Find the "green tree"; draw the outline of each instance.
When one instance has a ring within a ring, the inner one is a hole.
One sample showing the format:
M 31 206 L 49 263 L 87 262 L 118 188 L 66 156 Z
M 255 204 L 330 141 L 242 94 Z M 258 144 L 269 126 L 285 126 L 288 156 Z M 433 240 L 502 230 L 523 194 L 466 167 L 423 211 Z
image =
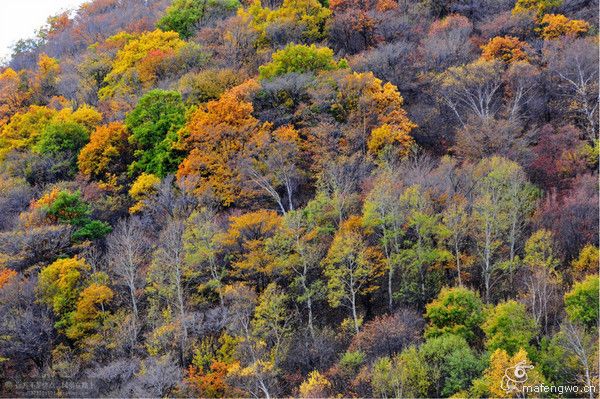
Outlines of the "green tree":
M 258 303 L 255 309 L 254 317 L 251 324 L 253 333 L 257 340 L 265 342 L 271 353 L 272 358 L 276 364 L 281 360 L 281 354 L 286 338 L 291 334 L 291 317 L 286 305 L 289 299 L 287 294 L 275 283 L 270 283 L 261 294 L 258 299 Z
M 407 220 L 404 226 L 406 230 L 404 244 L 397 257 L 403 276 L 401 290 L 399 294 L 405 301 L 416 301 L 419 306 L 424 307 L 428 300 L 438 294 L 442 279 L 442 265 L 452 259 L 451 253 L 443 246 L 450 233 L 441 221 L 441 215 L 434 211 L 433 202 L 428 193 L 417 184 L 406 189 L 399 200 L 400 204 L 407 216 Z
M 237 9 L 240 5 L 239 1 L 235 0 L 176 0 L 168 7 L 163 16 L 157 23 L 157 27 L 164 31 L 177 31 L 182 38 L 187 39 L 191 37 L 207 15 L 212 11 L 220 10 L 233 11 Z
M 135 160 L 130 167 L 133 173 L 146 172 L 162 177 L 177 170 L 178 166 L 182 159 L 182 154 L 172 147 L 177 140 L 177 133 L 185 123 L 185 107 L 180 94 L 174 91 L 166 91 L 157 89 L 148 92 L 141 98 L 133 111 L 127 115 L 125 122 L 132 134 L 129 140 L 138 147 L 134 153 Z
M 43 208 L 50 219 L 59 223 L 69 224 L 75 227 L 72 237 L 75 241 L 91 240 L 100 238 L 108 234 L 112 230 L 109 224 L 101 221 L 91 219 L 90 216 L 92 211 L 88 203 L 81 199 L 81 194 L 79 191 L 71 192 L 63 190 L 58 193 L 56 197 L 49 205 Z
M 599 312 L 599 300 L 598 293 L 600 288 L 598 275 L 590 275 L 580 282 L 575 283 L 570 291 L 564 295 L 565 309 L 570 320 L 581 323 L 590 329 L 598 328 Z
M 548 331 L 549 323 L 549 315 L 553 310 L 560 308 L 560 285 L 562 278 L 556 268 L 559 266 L 560 262 L 555 256 L 553 246 L 554 236 L 549 230 L 538 230 L 532 234 L 525 244 L 525 255 L 523 261 L 528 270 L 529 275 L 524 278 L 528 291 L 524 297 L 529 310 L 530 310 L 536 323 L 543 328 L 544 333 Z
M 472 344 L 478 339 L 479 327 L 484 320 L 483 309 L 483 304 L 477 292 L 471 290 L 463 287 L 456 287 L 452 288 L 443 288 L 437 298 L 426 306 L 426 310 L 425 317 L 430 321 L 425 332 L 425 337 L 436 337 L 445 334 L 454 334 L 462 337 Z
M 429 371 L 425 362 L 415 346 L 411 346 L 400 353 L 395 355 L 391 358 L 387 357 L 379 358 L 374 362 L 371 380 L 371 384 L 374 396 L 379 397 L 393 397 L 397 398 L 420 397 L 427 397 L 430 384 Z
M 472 380 L 480 374 L 482 367 L 481 363 L 464 338 L 451 334 L 447 334 L 438 337 L 429 339 L 419 348 L 419 352 L 424 362 L 427 366 L 427 377 L 431 383 L 428 396 L 435 397 L 449 396 L 467 388 Z
M 65 167 L 72 173 L 76 171 L 76 162 L 78 153 L 86 144 L 89 140 L 89 132 L 84 126 L 75 122 L 66 121 L 52 123 L 45 127 L 39 136 L 39 140 L 33 148 L 34 151 L 41 154 L 49 155 L 56 159 L 61 160 Z
M 482 328 L 486 336 L 485 346 L 491 353 L 497 349 L 505 350 L 511 356 L 515 354 L 520 348 L 524 348 L 531 356 L 533 349 L 530 343 L 537 332 L 537 326 L 532 318 L 528 314 L 524 305 L 511 299 L 510 301 L 502 302 L 489 310 L 483 323 Z

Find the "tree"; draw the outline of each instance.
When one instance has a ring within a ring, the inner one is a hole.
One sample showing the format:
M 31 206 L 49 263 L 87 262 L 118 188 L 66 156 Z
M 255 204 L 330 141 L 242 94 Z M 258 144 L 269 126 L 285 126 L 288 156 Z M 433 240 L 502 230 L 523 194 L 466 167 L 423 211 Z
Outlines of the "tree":
M 331 13 L 325 4 L 317 0 L 284 0 L 278 8 L 272 7 L 263 7 L 260 1 L 254 0 L 246 10 L 240 10 L 240 15 L 245 19 L 250 20 L 250 25 L 257 33 L 257 46 L 264 47 L 270 44 L 274 48 L 290 43 L 305 43 L 320 42 L 327 37 L 327 22 Z
M 523 171 L 518 164 L 499 157 L 492 157 L 480 161 L 474 170 L 473 177 L 476 182 L 473 209 L 473 220 L 475 224 L 475 242 L 480 255 L 481 274 L 483 279 L 484 299 L 486 303 L 490 301 L 492 288 L 496 281 L 498 272 L 502 264 L 498 257 L 498 252 L 503 245 L 507 245 L 509 255 L 505 265 L 509 270 L 509 276 L 512 282 L 512 275 L 515 264 L 516 246 L 535 204 L 536 192 L 535 188 L 528 183 Z
M 92 211 L 88 203 L 81 199 L 81 194 L 79 191 L 73 192 L 56 190 L 48 194 L 48 203 L 41 206 L 50 221 L 65 224 L 70 224 L 76 228 L 71 237 L 77 241 L 92 240 L 100 238 L 111 232 L 111 226 L 103 221 L 93 220 L 90 217 Z
M 467 199 L 463 196 L 459 194 L 455 194 L 449 199 L 448 204 L 442 213 L 442 221 L 450 232 L 448 240 L 453 252 L 454 259 L 456 263 L 458 285 L 462 288 L 462 276 L 463 270 L 461 270 L 462 262 L 463 248 L 470 232 L 470 219 L 467 208 L 468 204 Z
M 301 148 L 302 144 L 297 131 L 291 126 L 283 126 L 271 132 L 267 131 L 262 131 L 255 135 L 249 144 L 250 159 L 243 161 L 244 173 L 253 184 L 265 192 L 275 200 L 283 214 L 294 209 L 294 198 L 303 176 L 300 166 L 302 162 Z
M 586 34 L 590 28 L 589 24 L 582 20 L 572 20 L 561 14 L 547 14 L 542 17 L 541 23 L 543 26 L 541 33 L 541 35 L 544 39 L 549 40 L 556 39 L 562 36 L 574 36 L 572 37 L 582 36 Z
M 526 296 L 526 302 L 531 313 L 537 325 L 543 328 L 544 333 L 548 331 L 549 315 L 554 313 L 560 306 L 559 284 L 563 280 L 556 269 L 559 265 L 559 260 L 555 258 L 552 245 L 553 239 L 552 233 L 546 230 L 538 230 L 528 239 L 525 245 L 525 252 L 524 263 L 528 268 L 530 273 L 526 280 L 526 284 L 528 288 L 528 292 Z
M 575 379 L 578 383 L 587 386 L 593 386 L 598 377 L 598 370 L 595 364 L 595 354 L 598 350 L 597 331 L 594 331 L 590 334 L 580 325 L 565 322 L 561 327 L 560 331 L 553 337 L 550 345 L 551 349 L 558 349 L 558 357 L 553 351 L 547 355 L 552 356 L 558 363 L 552 371 L 562 374 L 567 369 L 566 375 L 559 375 L 562 381 Z M 590 399 L 594 397 L 594 393 L 590 389 L 589 396 Z
M 178 32 L 165 32 L 158 30 L 137 35 L 125 35 L 125 44 L 118 50 L 110 71 L 104 78 L 104 86 L 99 90 L 98 95 L 101 100 L 107 100 L 116 96 L 126 96 L 135 93 L 138 85 L 148 88 L 156 81 L 156 73 L 151 69 L 152 56 L 157 57 L 159 62 L 161 57 L 174 54 L 185 46 L 185 42 L 180 39 Z
M 373 365 L 371 383 L 374 395 L 385 398 L 392 397 L 424 397 L 428 395 L 428 391 L 431 381 L 429 377 L 427 365 L 415 346 L 412 346 L 391 358 L 387 357 L 379 358 Z
M 79 152 L 89 140 L 89 134 L 85 127 L 80 124 L 73 122 L 66 122 L 64 123 L 53 123 L 48 125 L 39 136 L 39 140 L 33 149 L 38 153 L 50 155 L 59 159 L 64 158 L 69 171 L 75 169 L 77 157 Z
M 434 397 L 449 396 L 467 388 L 471 380 L 480 374 L 481 370 L 481 365 L 479 360 L 475 355 L 473 351 L 468 345 L 465 339 L 459 336 L 451 334 L 447 334 L 434 338 L 427 339 L 423 345 L 419 348 L 419 352 L 427 369 L 427 378 L 430 382 L 429 389 L 429 396 Z
M 588 275 L 583 281 L 575 283 L 570 291 L 566 293 L 564 297 L 565 307 L 568 316 L 571 321 L 581 323 L 590 329 L 597 328 L 599 317 L 599 301 L 597 293 L 599 289 L 599 280 L 598 275 Z
M 484 371 L 483 377 L 474 381 L 471 391 L 472 395 L 477 396 L 517 397 L 522 391 L 522 385 L 525 381 L 521 373 L 515 373 L 515 367 L 520 364 L 522 371 L 525 371 L 527 377 L 526 381 L 528 386 L 536 386 L 544 381 L 543 376 L 534 368 L 529 359 L 527 351 L 523 349 L 519 349 L 513 356 L 502 349 L 497 349 L 491 354 L 489 367 Z M 506 378 L 507 372 L 512 374 L 508 374 L 514 382 L 512 382 Z
M 447 334 L 454 334 L 462 337 L 472 344 L 478 340 L 480 331 L 479 328 L 484 319 L 483 303 L 477 293 L 466 288 L 460 287 L 442 289 L 437 299 L 429 303 L 426 307 L 425 317 L 430 321 L 425 331 L 425 337 L 435 337 Z
M 173 31 L 178 32 L 181 38 L 188 39 L 193 35 L 198 27 L 202 24 L 203 20 L 210 18 L 210 13 L 226 12 L 230 12 L 238 8 L 240 4 L 237 0 L 175 0 L 167 9 L 165 13 L 160 19 L 157 24 L 158 28 L 164 31 Z
M 40 299 L 51 308 L 57 319 L 55 326 L 59 331 L 65 332 L 72 325 L 72 315 L 76 308 L 79 295 L 83 287 L 83 274 L 90 270 L 90 267 L 83 258 L 74 257 L 57 260 L 40 271 L 38 285 L 40 292 Z
M 392 314 L 377 317 L 369 321 L 363 325 L 359 333 L 353 336 L 350 344 L 348 350 L 352 352 L 359 352 L 363 354 L 366 362 L 369 363 L 382 356 L 392 356 L 417 343 L 420 338 L 420 333 L 424 324 L 420 315 L 415 311 L 404 308 L 398 310 Z
M 271 128 L 268 123 L 263 124 L 252 115 L 254 106 L 233 90 L 222 95 L 219 100 L 211 101 L 197 109 L 190 118 L 184 130 L 180 131 L 180 138 L 189 154 L 179 166 L 177 177 L 186 180 L 186 184 L 194 188 L 198 194 L 209 192 L 214 193 L 224 206 L 228 206 L 241 199 L 242 193 L 240 182 L 241 178 L 239 170 L 233 166 L 238 160 L 251 138 L 259 132 Z
M 158 305 L 162 304 L 167 308 L 172 307 L 175 313 L 173 326 L 177 332 L 179 355 L 180 362 L 183 364 L 188 348 L 189 303 L 191 292 L 191 284 L 197 274 L 196 265 L 186 263 L 183 242 L 184 222 L 177 219 L 170 219 L 160 233 L 158 244 L 153 254 L 151 264 L 148 271 L 146 292 L 155 300 Z M 158 313 L 161 309 L 155 309 Z M 163 331 L 155 331 L 159 334 Z
M 184 237 L 185 261 L 196 268 L 204 279 L 198 290 L 212 290 L 217 292 L 222 307 L 223 305 L 223 280 L 226 276 L 227 271 L 224 264 L 219 257 L 220 245 L 219 239 L 223 232 L 222 226 L 218 225 L 216 210 L 209 206 L 201 208 L 190 215 L 185 225 Z
M 406 214 L 405 231 L 405 239 L 402 249 L 398 252 L 397 261 L 401 266 L 400 270 L 403 275 L 402 286 L 399 294 L 404 301 L 410 302 L 415 301 L 422 309 L 432 297 L 437 295 L 441 286 L 441 275 L 440 270 L 443 264 L 452 260 L 452 255 L 443 245 L 450 234 L 446 227 L 441 222 L 441 215 L 435 212 L 432 199 L 429 194 L 420 185 L 414 185 L 405 189 L 399 200 L 400 205 Z
M 520 41 L 517 37 L 505 36 L 503 37 L 495 37 L 482 47 L 482 59 L 487 61 L 500 60 L 508 64 L 520 61 L 528 61 L 529 57 L 528 54 L 531 50 L 527 43 Z
M 513 14 L 526 13 L 535 13 L 538 17 L 542 15 L 549 9 L 554 7 L 558 7 L 562 4 L 563 0 L 517 0 L 514 7 L 512 11 Z
M 79 171 L 89 177 L 103 181 L 110 181 L 111 178 L 117 177 L 126 171 L 128 166 L 131 161 L 132 153 L 129 143 L 129 134 L 124 124 L 117 122 L 113 122 L 107 125 L 99 126 L 91 134 L 89 143 L 84 146 L 79 153 L 78 158 Z
M 313 370 L 315 371 L 310 372 L 306 380 L 302 382 L 299 388 L 300 396 L 302 398 L 325 398 L 330 397 L 330 394 L 332 386 L 331 382 L 317 370 Z
M 254 316 L 251 324 L 253 333 L 255 337 L 265 343 L 276 367 L 285 349 L 286 340 L 291 332 L 291 315 L 287 309 L 288 296 L 278 287 L 276 283 L 270 283 L 264 290 L 259 297 Z
M 144 270 L 150 254 L 150 245 L 145 234 L 142 222 L 138 217 L 132 217 L 129 219 L 123 219 L 118 222 L 113 231 L 107 238 L 107 255 L 109 270 L 116 275 L 120 282 L 126 286 L 128 290 L 132 308 L 135 334 L 137 334 L 137 320 L 139 316 L 138 302 L 138 298 L 140 294 L 139 289 L 142 287 L 144 279 Z
M 578 258 L 574 259 L 571 264 L 572 272 L 576 279 L 579 280 L 583 279 L 585 276 L 593 274 L 599 271 L 597 267 L 600 262 L 600 253 L 598 248 L 590 244 L 588 244 L 582 248 L 579 254 Z
M 357 309 L 357 301 L 359 296 L 372 292 L 378 288 L 375 284 L 375 280 L 381 273 L 381 256 L 373 247 L 368 247 L 363 235 L 360 218 L 352 217 L 342 224 L 336 234 L 326 257 L 323 262 L 325 266 L 324 274 L 328 279 L 328 296 L 330 304 L 335 308 L 343 304 L 350 309 L 355 331 L 358 333 L 362 318 L 359 320 Z
M 136 146 L 134 154 L 136 159 L 130 167 L 130 171 L 135 173 L 142 172 L 151 173 L 163 177 L 170 173 L 175 172 L 182 158 L 179 152 L 174 148 L 174 144 L 177 140 L 177 132 L 185 124 L 185 108 L 180 93 L 173 91 L 157 90 L 148 91 L 141 99 L 132 112 L 127 115 L 125 122 L 131 133 L 130 142 Z
M 269 244 L 277 254 L 276 262 L 284 275 L 289 275 L 292 279 L 292 287 L 299 291 L 295 298 L 297 302 L 305 304 L 307 311 L 307 326 L 312 338 L 315 336 L 315 316 L 313 308 L 315 302 L 320 296 L 323 285 L 318 274 L 320 263 L 327 249 L 326 242 L 328 234 L 323 231 L 310 207 L 290 212 L 284 216 L 282 229 L 278 231 Z
M 238 216 L 231 216 L 228 230 L 218 237 L 219 244 L 229 253 L 228 257 L 233 270 L 233 274 L 247 280 L 253 280 L 260 289 L 265 287 L 269 278 L 274 275 L 277 264 L 275 260 L 275 253 L 269 251 L 268 240 L 276 234 L 281 227 L 282 219 L 274 211 L 260 210 L 255 212 L 251 212 Z
M 129 208 L 129 212 L 132 214 L 138 213 L 146 207 L 146 202 L 156 194 L 161 183 L 161 179 L 157 176 L 153 174 L 141 173 L 133 183 L 129 190 L 129 194 L 136 202 L 133 206 Z
M 104 308 L 112 299 L 114 295 L 113 291 L 105 285 L 92 283 L 81 291 L 75 310 L 72 316 L 72 325 L 65 331 L 68 338 L 75 339 L 79 339 L 84 337 L 90 330 L 94 330 L 100 327 L 102 320 L 108 313 Z
M 439 87 L 439 95 L 456 116 L 463 127 L 470 115 L 483 119 L 493 117 L 498 111 L 500 104 L 499 100 L 502 84 L 502 73 L 503 67 L 502 63 L 496 60 L 489 61 L 481 59 L 466 65 L 449 68 L 435 79 Z
M 28 98 L 28 95 L 22 84 L 22 78 L 24 77 L 11 68 L 7 68 L 0 73 L 0 125 L 11 117 L 25 105 Z
M 398 172 L 386 167 L 376 176 L 373 187 L 364 203 L 363 222 L 367 229 L 373 232 L 379 241 L 382 248 L 387 270 L 387 283 L 388 307 L 391 311 L 393 307 L 393 298 L 394 276 L 399 268 L 397 256 L 401 250 L 405 231 L 404 226 L 407 216 L 398 200 L 403 188 L 399 182 Z
M 598 103 L 596 97 L 598 89 L 598 57 L 595 51 L 595 45 L 590 38 L 566 38 L 561 40 L 553 40 L 545 46 L 543 54 L 548 63 L 548 70 L 555 81 L 559 94 L 565 96 L 566 102 L 572 105 L 564 107 L 574 111 L 576 120 L 585 130 L 590 141 L 596 140 L 598 129 Z
M 259 67 L 259 77 L 262 79 L 271 79 L 278 76 L 289 73 L 296 73 L 315 72 L 339 69 L 347 67 L 347 63 L 344 59 L 336 62 L 333 57 L 333 51 L 326 47 L 318 47 L 313 44 L 309 46 L 298 44 L 289 44 L 283 49 L 273 53 L 271 62 Z
M 536 334 L 538 327 L 533 319 L 527 314 L 525 306 L 513 300 L 500 303 L 488 311 L 484 322 L 481 327 L 486 336 L 486 348 L 491 351 L 499 349 L 506 351 L 509 355 L 513 355 L 523 348 L 531 355 L 533 349 L 530 344 L 530 342 Z

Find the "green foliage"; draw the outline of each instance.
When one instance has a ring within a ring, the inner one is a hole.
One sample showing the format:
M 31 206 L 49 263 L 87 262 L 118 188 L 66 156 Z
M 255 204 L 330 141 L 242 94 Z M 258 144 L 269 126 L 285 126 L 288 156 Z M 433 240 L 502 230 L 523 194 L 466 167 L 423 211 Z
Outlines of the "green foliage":
M 33 149 L 40 154 L 44 154 L 51 155 L 57 158 L 65 157 L 71 169 L 74 169 L 78 153 L 89 140 L 89 133 L 83 125 L 75 122 L 59 122 L 48 125 L 39 136 L 39 140 Z
M 259 67 L 259 77 L 262 79 L 269 79 L 289 73 L 298 73 L 315 72 L 338 69 L 347 67 L 346 60 L 335 61 L 333 57 L 333 51 L 326 47 L 318 47 L 315 45 L 289 44 L 283 49 L 272 54 L 272 62 Z
M 482 328 L 486 336 L 485 346 L 491 353 L 497 349 L 505 350 L 511 356 L 515 354 L 520 348 L 524 348 L 531 355 L 533 352 L 531 341 L 537 333 L 537 327 L 535 322 L 527 312 L 524 305 L 513 300 L 500 303 L 488 311 L 484 322 Z
M 431 381 L 428 367 L 423 358 L 418 351 L 416 347 L 412 346 L 393 356 L 392 358 L 386 357 L 378 359 L 374 362 L 371 380 L 371 384 L 375 397 L 427 397 Z
M 591 329 L 598 328 L 599 312 L 599 298 L 598 293 L 600 289 L 599 284 L 599 279 L 598 275 L 590 275 L 580 282 L 575 283 L 571 291 L 567 292 L 564 297 L 565 309 L 570 320 L 581 323 Z
M 343 373 L 350 376 L 355 375 L 363 364 L 365 359 L 365 354 L 359 351 L 349 351 L 344 353 L 339 362 L 339 366 Z
M 419 352 L 424 362 L 427 366 L 428 374 L 428 378 L 431 382 L 430 391 L 430 396 L 435 397 L 448 396 L 467 388 L 474 377 L 478 376 L 482 369 L 481 363 L 464 338 L 453 334 L 448 334 L 429 339 L 419 348 Z
M 164 31 L 177 31 L 182 38 L 187 39 L 193 35 L 204 17 L 209 12 L 211 8 L 218 8 L 229 11 L 237 9 L 240 5 L 239 0 L 175 0 L 167 9 L 164 16 L 157 22 L 157 27 Z
M 143 172 L 151 173 L 161 177 L 176 171 L 182 157 L 173 146 L 177 139 L 177 132 L 185 124 L 185 108 L 180 94 L 174 91 L 152 90 L 142 97 L 133 111 L 127 115 L 125 122 L 132 133 L 130 141 L 138 147 L 134 154 L 136 159 L 130 167 L 132 172 L 138 173 Z
M 46 214 L 60 223 L 70 224 L 76 227 L 72 235 L 72 239 L 76 241 L 93 240 L 103 237 L 112 231 L 110 225 L 105 222 L 90 219 L 91 209 L 89 205 L 81 199 L 81 193 L 78 191 L 75 192 L 61 191 L 50 205 L 46 207 Z
M 462 337 L 472 343 L 476 341 L 478 337 L 479 327 L 483 321 L 484 317 L 483 312 L 483 304 L 479 296 L 476 292 L 463 287 L 443 288 L 437 299 L 427 305 L 425 316 L 430 322 L 425 331 L 425 337 L 436 337 L 445 334 L 455 334 Z

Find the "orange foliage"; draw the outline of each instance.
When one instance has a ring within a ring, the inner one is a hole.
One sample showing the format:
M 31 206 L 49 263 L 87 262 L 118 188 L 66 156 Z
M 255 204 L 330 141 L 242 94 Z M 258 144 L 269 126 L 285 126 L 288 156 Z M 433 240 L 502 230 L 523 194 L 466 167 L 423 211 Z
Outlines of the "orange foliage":
M 468 18 L 464 16 L 455 14 L 452 14 L 440 20 L 437 20 L 432 23 L 429 29 L 429 36 L 434 36 L 446 31 L 448 31 L 463 28 L 472 28 L 472 23 Z
M 4 269 L 0 271 L 0 290 L 5 285 L 14 277 L 17 275 L 17 272 L 11 269 Z
M 226 363 L 219 361 L 213 360 L 209 371 L 205 372 L 201 369 L 194 366 L 190 365 L 188 369 L 188 377 L 183 381 L 200 397 L 214 398 L 223 397 L 226 391 L 227 387 L 225 380 L 229 367 Z
M 101 179 L 105 179 L 117 173 L 125 171 L 129 150 L 128 133 L 124 124 L 120 122 L 114 122 L 107 125 L 100 126 L 91 134 L 90 141 L 81 151 L 78 157 L 79 170 L 86 176 Z
M 177 173 L 178 178 L 182 178 L 196 189 L 198 193 L 213 191 L 221 201 L 223 205 L 228 206 L 235 202 L 240 196 L 239 179 L 239 173 L 231 164 L 244 150 L 250 139 L 261 130 L 269 128 L 270 124 L 263 124 L 252 115 L 253 107 L 251 103 L 242 100 L 231 92 L 227 92 L 219 100 L 211 101 L 197 110 L 192 116 L 185 129 L 180 133 L 180 137 L 186 149 L 190 150 L 188 157 L 182 162 Z
M 518 38 L 510 36 L 505 36 L 503 37 L 494 37 L 486 44 L 482 46 L 482 58 L 487 61 L 500 60 L 506 63 L 510 63 L 518 61 L 528 61 L 528 53 L 530 49 L 527 43 L 520 41 Z
M 561 14 L 545 14 L 540 24 L 544 25 L 541 31 L 541 35 L 544 39 L 549 40 L 558 38 L 561 36 L 570 36 L 574 37 L 583 35 L 589 31 L 590 25 L 586 22 L 582 20 L 572 20 Z
M 10 68 L 8 68 L 1 72 L 0 73 L 0 125 L 21 108 L 24 104 L 28 97 L 27 93 L 22 88 L 21 79 L 18 73 Z

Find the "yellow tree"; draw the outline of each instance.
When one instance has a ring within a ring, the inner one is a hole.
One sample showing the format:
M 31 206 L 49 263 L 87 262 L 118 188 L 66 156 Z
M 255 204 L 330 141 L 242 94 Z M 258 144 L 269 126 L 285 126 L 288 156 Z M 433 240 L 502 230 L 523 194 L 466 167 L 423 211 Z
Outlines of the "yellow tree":
M 336 234 L 326 257 L 323 262 L 325 268 L 324 273 L 328 280 L 328 297 L 330 304 L 334 307 L 345 306 L 349 308 L 355 330 L 358 334 L 361 319 L 358 315 L 357 302 L 360 296 L 370 293 L 377 289 L 377 279 L 382 273 L 382 255 L 377 249 L 368 246 L 363 231 L 362 222 L 359 217 L 354 216 L 345 221 Z
M 120 122 L 113 122 L 109 124 L 97 127 L 95 131 L 91 134 L 90 141 L 81 151 L 78 156 L 78 164 L 80 172 L 86 176 L 100 180 L 105 181 L 126 171 L 131 158 L 131 150 L 128 139 L 129 135 L 125 126 Z

